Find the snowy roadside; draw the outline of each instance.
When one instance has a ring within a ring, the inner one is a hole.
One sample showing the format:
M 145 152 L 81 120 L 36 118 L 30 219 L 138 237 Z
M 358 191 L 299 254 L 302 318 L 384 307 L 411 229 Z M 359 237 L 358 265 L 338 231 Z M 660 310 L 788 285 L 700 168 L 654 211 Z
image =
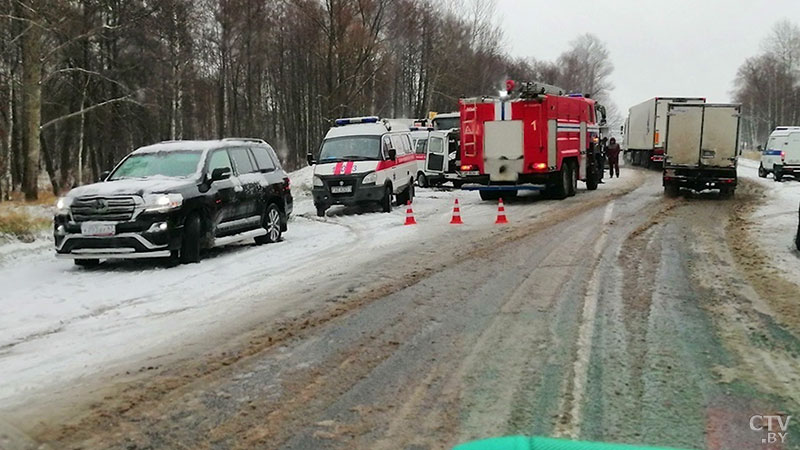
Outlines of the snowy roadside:
M 739 176 L 755 182 L 766 189 L 766 200 L 756 210 L 752 216 L 754 234 L 757 238 L 760 246 L 767 252 L 777 268 L 781 271 L 791 280 L 800 280 L 800 255 L 795 246 L 795 238 L 798 227 L 798 207 L 800 203 L 800 181 L 789 178 L 781 182 L 775 182 L 770 174 L 766 179 L 758 177 L 758 170 L 759 162 L 750 159 L 740 158 L 739 163 Z

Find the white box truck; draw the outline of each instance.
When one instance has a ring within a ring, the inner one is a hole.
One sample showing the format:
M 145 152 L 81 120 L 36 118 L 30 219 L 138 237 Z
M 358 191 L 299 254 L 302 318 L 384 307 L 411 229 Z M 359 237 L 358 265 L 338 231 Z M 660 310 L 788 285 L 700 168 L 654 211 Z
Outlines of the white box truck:
M 661 168 L 663 163 L 664 147 L 666 135 L 667 109 L 670 103 L 681 104 L 705 104 L 705 98 L 677 97 L 655 97 L 630 108 L 628 117 L 623 131 L 624 137 L 622 146 L 625 151 L 625 160 L 632 165 L 654 168 Z
M 737 168 L 741 104 L 691 104 L 669 103 L 666 112 L 667 117 L 664 150 L 663 185 L 667 196 L 676 196 L 681 188 L 687 188 L 699 191 L 718 188 L 723 196 L 733 195 L 737 185 Z

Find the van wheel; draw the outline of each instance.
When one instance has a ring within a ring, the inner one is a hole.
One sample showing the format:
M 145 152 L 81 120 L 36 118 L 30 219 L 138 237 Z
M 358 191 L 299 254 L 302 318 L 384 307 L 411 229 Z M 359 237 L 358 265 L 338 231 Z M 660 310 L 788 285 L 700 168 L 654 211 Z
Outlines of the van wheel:
M 181 247 L 179 255 L 180 263 L 184 264 L 197 263 L 200 261 L 200 250 L 201 226 L 200 217 L 196 214 L 192 214 L 185 220 L 182 238 Z
M 428 181 L 426 176 L 425 175 L 425 174 L 420 172 L 417 177 L 417 183 L 420 187 L 425 188 L 429 187 Z
M 778 182 L 782 181 L 783 177 L 782 171 L 780 169 L 776 168 L 773 173 L 774 181 Z
M 276 204 L 272 203 L 268 205 L 263 221 L 263 228 L 267 231 L 266 235 L 256 237 L 255 240 L 257 244 L 264 244 L 278 242 L 281 238 L 281 214 L 279 209 Z
M 381 208 L 384 213 L 390 213 L 392 209 L 392 189 L 390 185 L 387 185 L 384 190 L 384 196 L 381 201 Z
M 759 165 L 758 172 L 758 176 L 761 178 L 766 178 L 767 176 L 767 172 L 765 168 L 763 167 L 763 163 Z
M 88 268 L 92 268 L 97 266 L 101 263 L 99 259 L 75 259 L 74 264 L 79 267 Z
M 317 216 L 320 217 L 325 217 L 325 214 L 327 209 L 325 206 L 321 205 L 317 205 L 315 204 Z

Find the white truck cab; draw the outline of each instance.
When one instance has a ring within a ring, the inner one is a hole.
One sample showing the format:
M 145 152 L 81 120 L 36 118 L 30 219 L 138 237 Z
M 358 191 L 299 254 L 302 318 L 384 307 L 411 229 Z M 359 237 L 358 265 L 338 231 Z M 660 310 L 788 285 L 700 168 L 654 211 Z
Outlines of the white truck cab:
M 378 203 L 384 212 L 390 212 L 394 198 L 401 206 L 414 198 L 414 180 L 417 173 L 417 159 L 412 147 L 409 127 L 373 116 L 337 119 L 334 126 L 327 133 L 321 145 L 318 159 L 314 160 L 313 155 L 308 155 L 309 164 L 315 164 L 312 193 L 318 216 L 322 217 L 331 205 L 356 205 Z
M 800 127 L 794 126 L 782 126 L 776 128 L 771 134 L 766 145 L 762 151 L 761 162 L 758 173 L 760 177 L 765 178 L 768 174 L 772 173 L 775 181 L 781 181 L 784 175 L 790 175 L 796 178 L 800 178 Z

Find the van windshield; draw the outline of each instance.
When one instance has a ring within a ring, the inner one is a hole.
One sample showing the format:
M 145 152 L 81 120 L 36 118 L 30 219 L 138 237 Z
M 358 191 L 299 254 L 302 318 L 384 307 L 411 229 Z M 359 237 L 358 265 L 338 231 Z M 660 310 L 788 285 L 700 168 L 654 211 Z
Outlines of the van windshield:
M 320 153 L 319 161 L 322 163 L 340 161 L 367 160 L 381 160 L 381 141 L 379 136 L 346 136 L 336 138 L 326 139 L 323 143 Z

